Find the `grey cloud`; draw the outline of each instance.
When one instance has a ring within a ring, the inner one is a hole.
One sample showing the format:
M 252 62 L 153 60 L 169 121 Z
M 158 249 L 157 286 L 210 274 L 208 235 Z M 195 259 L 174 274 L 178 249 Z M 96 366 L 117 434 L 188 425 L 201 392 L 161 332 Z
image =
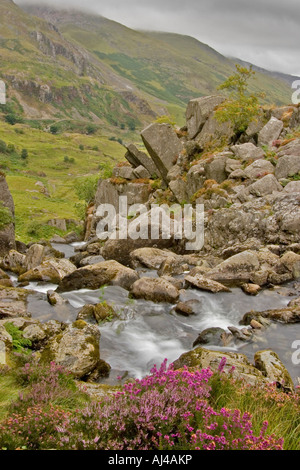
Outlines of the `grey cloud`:
M 299 50 L 300 40 L 300 4 L 298 0 L 256 0 L 194 0 L 132 0 L 89 0 L 86 9 L 97 13 L 136 29 L 141 29 L 167 31 L 190 35 L 210 45 L 225 55 L 235 56 L 254 63 L 260 66 L 287 73 L 300 75 L 300 54 Z M 64 0 L 63 4 L 64 8 L 73 7 L 82 9 L 82 0 Z M 38 4 L 50 4 L 54 6 L 62 6 L 60 0 L 39 0 Z M 15 0 L 19 4 L 32 3 L 32 0 Z

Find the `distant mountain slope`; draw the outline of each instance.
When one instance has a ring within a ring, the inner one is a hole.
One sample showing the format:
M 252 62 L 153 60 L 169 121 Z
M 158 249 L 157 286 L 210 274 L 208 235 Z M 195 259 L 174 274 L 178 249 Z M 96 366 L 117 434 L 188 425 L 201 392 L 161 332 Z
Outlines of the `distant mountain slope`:
M 18 100 L 29 118 L 43 118 L 91 120 L 107 126 L 124 125 L 130 128 L 141 127 L 154 120 L 156 115 L 170 113 L 181 124 L 187 102 L 194 97 L 215 93 L 217 87 L 234 71 L 234 62 L 193 38 L 176 34 L 135 31 L 120 24 L 102 17 L 75 11 L 62 11 L 47 7 L 31 6 L 21 9 L 10 0 L 0 0 L 0 55 L 1 59 L 0 74 L 8 84 L 9 94 Z M 286 104 L 291 100 L 290 88 L 286 82 L 265 74 L 257 73 L 257 77 L 252 86 L 253 91 L 265 91 L 267 103 Z
M 259 67 L 250 63 L 237 58 L 231 58 L 231 60 L 235 62 L 248 67 L 249 67 L 251 64 L 254 71 L 273 77 L 287 83 L 290 87 L 294 81 L 299 80 L 300 80 L 300 77 L 282 73 L 281 72 L 271 71 L 265 69 L 261 67 Z

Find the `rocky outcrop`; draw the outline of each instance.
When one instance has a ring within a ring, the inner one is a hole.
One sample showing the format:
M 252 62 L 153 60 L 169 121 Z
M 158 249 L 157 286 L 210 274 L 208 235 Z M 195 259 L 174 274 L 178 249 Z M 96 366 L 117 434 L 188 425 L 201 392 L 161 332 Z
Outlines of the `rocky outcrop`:
M 191 100 L 188 104 L 186 112 L 186 120 L 189 139 L 193 139 L 196 138 L 203 128 L 204 125 L 208 119 L 212 114 L 217 107 L 224 101 L 224 98 L 220 96 L 207 96 Z
M 3 256 L 9 252 L 10 250 L 15 249 L 15 232 L 13 223 L 9 223 L 7 226 L 3 227 L 0 231 L 0 256 Z M 7 208 L 12 217 L 14 217 L 15 212 L 13 199 L 9 190 L 4 174 L 0 170 L 0 206 Z
M 151 157 L 165 182 L 167 183 L 167 176 L 169 171 L 175 164 L 183 148 L 182 144 L 171 125 L 165 124 L 159 124 L 155 123 L 147 127 L 141 134 L 144 143 Z

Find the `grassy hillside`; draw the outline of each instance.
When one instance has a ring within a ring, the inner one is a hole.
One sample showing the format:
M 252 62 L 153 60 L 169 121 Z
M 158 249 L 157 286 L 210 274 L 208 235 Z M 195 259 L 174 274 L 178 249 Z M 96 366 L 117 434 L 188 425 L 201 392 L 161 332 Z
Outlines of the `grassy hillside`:
M 62 11 L 36 6 L 26 7 L 26 11 L 22 10 L 9 0 L 0 0 L 0 15 L 3 25 L 0 35 L 1 74 L 7 79 L 10 93 L 20 102 L 27 117 L 94 121 L 107 128 L 123 126 L 139 130 L 154 119 L 156 115 L 172 114 L 180 126 L 184 123 L 183 118 L 187 102 L 194 97 L 215 93 L 217 86 L 231 74 L 234 68 L 234 62 L 226 58 L 208 46 L 191 37 L 174 34 L 135 31 L 118 23 L 99 16 L 73 11 Z M 257 80 L 253 84 L 253 91 L 265 91 L 267 103 L 285 104 L 290 101 L 290 88 L 287 83 L 270 76 L 258 73 Z
M 78 215 L 75 205 L 79 200 L 75 191 L 76 182 L 86 175 L 100 175 L 102 168 L 109 168 L 124 157 L 124 148 L 119 142 L 111 141 L 109 137 L 96 134 L 92 136 L 74 133 L 64 133 L 56 135 L 24 125 L 12 126 L 0 121 L 0 140 L 15 147 L 12 153 L 0 153 L 0 169 L 6 173 L 9 187 L 13 196 L 16 208 L 16 235 L 18 240 L 27 241 L 49 236 L 55 232 L 51 228 L 45 227 L 45 223 L 52 218 L 59 218 L 78 219 Z M 24 160 L 21 156 L 23 148 L 28 150 L 28 158 Z M 49 195 L 43 193 L 37 182 L 42 182 Z

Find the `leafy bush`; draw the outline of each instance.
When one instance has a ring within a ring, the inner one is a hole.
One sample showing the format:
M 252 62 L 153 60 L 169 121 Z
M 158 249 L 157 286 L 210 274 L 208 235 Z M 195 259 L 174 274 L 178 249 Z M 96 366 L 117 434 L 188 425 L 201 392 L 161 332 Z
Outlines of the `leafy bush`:
M 249 93 L 248 90 L 249 81 L 255 74 L 251 67 L 248 69 L 245 67 L 236 64 L 236 68 L 237 72 L 228 78 L 223 84 L 217 88 L 221 90 L 227 90 L 230 92 L 229 97 L 225 102 L 220 105 L 216 112 L 216 118 L 219 122 L 224 123 L 229 121 L 233 126 L 234 131 L 238 136 L 245 132 L 250 123 L 259 115 L 260 111 L 258 96 Z
M 24 338 L 23 332 L 12 323 L 8 322 L 4 324 L 6 331 L 12 336 L 13 351 L 18 352 L 25 354 L 27 354 L 31 351 L 29 349 L 32 345 L 31 341 L 28 339 Z

